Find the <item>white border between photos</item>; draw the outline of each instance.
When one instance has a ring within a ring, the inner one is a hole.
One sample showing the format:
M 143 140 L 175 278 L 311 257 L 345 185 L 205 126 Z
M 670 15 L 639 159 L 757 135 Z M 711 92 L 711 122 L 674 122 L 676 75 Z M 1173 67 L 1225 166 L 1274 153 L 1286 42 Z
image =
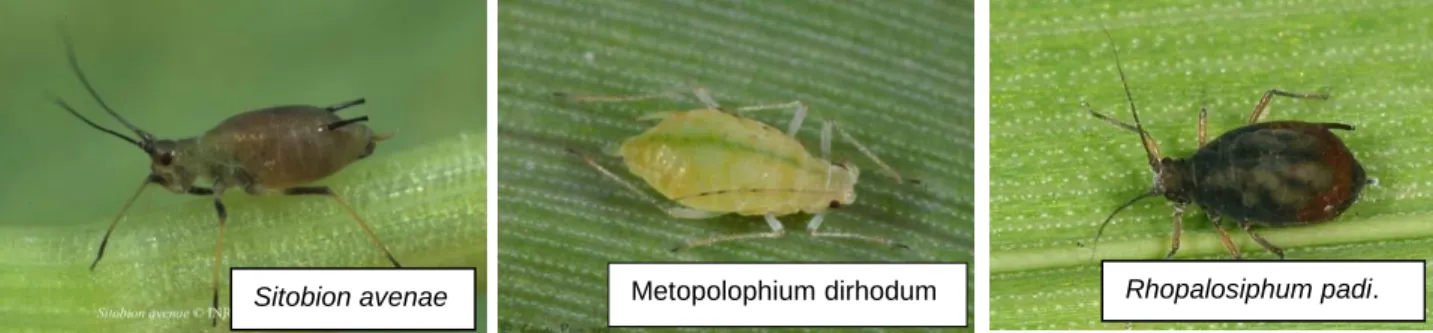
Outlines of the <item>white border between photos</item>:
M 989 87 L 990 41 L 990 2 L 986 0 L 975 0 L 974 5 L 973 56 L 974 86 L 973 92 L 974 110 L 974 169 L 973 232 L 974 252 L 972 260 L 973 276 L 969 283 L 974 284 L 974 308 L 973 326 L 976 332 L 989 332 L 991 327 L 989 310 L 990 252 L 989 231 L 990 227 L 989 184 L 990 159 L 989 148 L 990 91 Z
M 498 7 L 497 0 L 488 0 L 487 4 L 486 19 L 486 121 L 486 186 L 487 234 L 486 253 L 487 257 L 486 274 L 486 299 L 487 303 L 486 314 L 486 332 L 498 332 L 498 235 L 497 231 L 498 193 L 498 161 L 497 156 L 498 139 L 497 135 L 498 109 L 497 89 L 498 85 L 498 52 L 497 41 Z

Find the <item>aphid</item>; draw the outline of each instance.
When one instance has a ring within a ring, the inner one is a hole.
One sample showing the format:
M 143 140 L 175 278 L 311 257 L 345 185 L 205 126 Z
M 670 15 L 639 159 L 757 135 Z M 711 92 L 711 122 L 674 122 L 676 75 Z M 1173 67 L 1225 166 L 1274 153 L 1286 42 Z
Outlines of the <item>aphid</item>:
M 1247 125 L 1225 133 L 1206 143 L 1206 106 L 1200 109 L 1197 132 L 1199 148 L 1193 156 L 1184 159 L 1161 157 L 1157 144 L 1142 127 L 1115 47 L 1115 61 L 1135 124 L 1130 125 L 1091 110 L 1092 115 L 1140 135 L 1154 178 L 1153 188 L 1118 207 L 1101 225 L 1095 239 L 1096 244 L 1104 228 L 1118 212 L 1147 197 L 1162 195 L 1174 203 L 1172 246 L 1165 258 L 1170 259 L 1178 251 L 1185 207 L 1191 203 L 1203 208 L 1221 237 L 1222 244 L 1236 260 L 1242 257 L 1222 226 L 1222 217 L 1235 220 L 1256 243 L 1283 259 L 1284 251 L 1255 233 L 1253 226 L 1284 227 L 1328 221 L 1338 216 L 1353 204 L 1368 181 L 1363 168 L 1344 144 L 1331 130 L 1354 130 L 1351 125 L 1335 123 L 1314 123 L 1298 121 L 1258 122 L 1273 96 L 1323 100 L 1330 98 L 1327 93 L 1301 93 L 1272 89 L 1264 94 L 1249 117 Z
M 131 124 L 106 105 L 82 72 L 68 35 L 63 36 L 70 66 L 87 91 L 103 109 L 138 136 L 137 140 L 92 122 L 58 97 L 53 97 L 53 102 L 92 127 L 133 144 L 151 157 L 151 172 L 110 223 L 91 266 L 91 272 L 103 256 L 109 237 L 126 211 L 149 184 L 159 185 L 175 193 L 212 197 L 219 221 L 214 258 L 212 288 L 213 294 L 212 311 L 217 311 L 223 236 L 227 215 L 221 196 L 227 189 L 240 189 L 252 195 L 321 195 L 330 197 L 353 218 L 394 267 L 402 267 L 365 222 L 337 193 L 327 186 L 303 186 L 333 174 L 352 162 L 372 155 L 377 142 L 388 139 L 392 135 L 376 135 L 361 122 L 369 120 L 367 116 L 348 119 L 340 119 L 335 112 L 366 103 L 362 98 L 325 107 L 298 105 L 277 106 L 242 113 L 231 117 L 199 136 L 175 140 L 159 139 Z M 206 179 L 212 181 L 211 187 L 195 186 L 196 182 Z M 214 316 L 211 324 L 217 326 L 218 316 Z
M 800 213 L 812 214 L 806 229 L 811 236 L 858 239 L 899 247 L 907 247 L 886 238 L 844 233 L 818 232 L 824 217 L 830 210 L 853 204 L 857 198 L 854 188 L 859 176 L 859 168 L 848 163 L 830 163 L 829 158 L 833 131 L 849 142 L 900 183 L 902 177 L 848 134 L 829 121 L 824 121 L 820 134 L 821 158 L 813 157 L 795 137 L 808 110 L 800 101 L 742 107 L 731 110 L 720 107 L 703 87 L 690 90 L 705 107 L 693 110 L 652 113 L 638 117 L 638 121 L 656 121 L 657 125 L 606 150 L 607 155 L 622 158 L 628 169 L 667 199 L 676 202 L 678 206 L 665 205 L 576 150 L 568 149 L 571 153 L 581 156 L 587 164 L 656 205 L 672 217 L 684 219 L 706 219 L 730 213 L 746 216 L 763 216 L 769 227 L 769 232 L 724 235 L 689 241 L 671 251 L 748 238 L 777 238 L 786 232 L 777 217 Z M 784 133 L 762 122 L 742 117 L 746 112 L 789 108 L 795 113 Z M 592 102 L 626 102 L 670 96 L 666 93 L 625 96 L 572 96 L 556 93 L 573 101 Z

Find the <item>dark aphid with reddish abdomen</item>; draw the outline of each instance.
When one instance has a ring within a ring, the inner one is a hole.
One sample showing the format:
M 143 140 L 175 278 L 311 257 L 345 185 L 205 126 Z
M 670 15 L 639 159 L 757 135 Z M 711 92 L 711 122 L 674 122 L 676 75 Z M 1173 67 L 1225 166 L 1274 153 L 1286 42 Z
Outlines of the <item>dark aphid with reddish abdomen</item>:
M 1253 240 L 1282 259 L 1283 251 L 1254 232 L 1253 225 L 1276 227 L 1299 225 L 1327 221 L 1337 217 L 1353 204 L 1368 181 L 1363 168 L 1333 130 L 1353 130 L 1352 126 L 1344 124 L 1291 121 L 1258 122 L 1273 96 L 1326 100 L 1329 96 L 1323 93 L 1296 93 L 1273 89 L 1265 93 L 1249 117 L 1249 124 L 1221 135 L 1206 144 L 1206 109 L 1201 107 L 1198 125 L 1199 150 L 1191 157 L 1183 159 L 1161 157 L 1157 145 L 1140 123 L 1116 50 L 1115 60 L 1135 124 L 1130 125 L 1090 110 L 1090 114 L 1140 135 L 1151 167 L 1155 173 L 1153 188 L 1116 209 L 1101 225 L 1095 239 L 1096 245 L 1105 225 L 1121 210 L 1144 198 L 1162 195 L 1175 204 L 1172 246 L 1165 259 L 1173 257 L 1179 247 L 1184 209 L 1190 202 L 1203 208 L 1220 235 L 1223 244 L 1234 258 L 1241 258 L 1241 254 L 1222 227 L 1222 218 L 1228 218 L 1237 222 Z
M 101 107 L 139 137 L 135 139 L 99 125 L 86 118 L 61 99 L 54 98 L 55 103 L 92 127 L 136 145 L 151 157 L 151 172 L 109 225 L 90 269 L 93 270 L 103 256 L 108 239 L 118 222 L 136 198 L 151 184 L 162 186 L 174 193 L 208 196 L 213 198 L 219 221 L 213 268 L 213 310 L 217 310 L 223 235 L 227 214 L 220 197 L 228 189 L 239 189 L 252 195 L 321 195 L 330 197 L 350 215 L 395 267 L 402 267 L 363 220 L 335 191 L 325 186 L 304 186 L 340 171 L 348 164 L 373 154 L 376 143 L 391 136 L 375 134 L 361 122 L 369 120 L 366 116 L 348 119 L 341 119 L 335 112 L 366 102 L 362 98 L 326 107 L 299 105 L 276 106 L 242 113 L 231 117 L 199 136 L 175 140 L 159 139 L 131 124 L 108 107 L 92 87 L 81 70 L 68 37 L 64 36 L 69 63 L 79 80 Z M 195 186 L 200 179 L 212 181 L 210 187 Z M 210 324 L 217 326 L 217 315 Z

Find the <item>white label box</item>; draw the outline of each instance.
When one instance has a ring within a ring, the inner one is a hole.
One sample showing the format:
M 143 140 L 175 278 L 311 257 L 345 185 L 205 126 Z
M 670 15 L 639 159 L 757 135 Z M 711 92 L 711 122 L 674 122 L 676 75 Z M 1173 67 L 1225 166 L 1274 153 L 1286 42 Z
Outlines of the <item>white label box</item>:
M 1102 262 L 1102 321 L 1300 321 L 1319 322 L 1368 321 L 1398 321 L 1421 322 L 1426 320 L 1426 262 L 1422 260 L 1354 261 L 1255 260 L 1243 261 L 1139 261 L 1107 260 Z
M 327 330 L 352 329 L 358 330 L 415 329 L 476 330 L 476 268 L 247 268 L 235 267 L 230 270 L 231 330 Z
M 954 262 L 886 263 L 734 263 L 717 262 L 696 263 L 608 263 L 609 327 L 967 327 L 967 264 Z

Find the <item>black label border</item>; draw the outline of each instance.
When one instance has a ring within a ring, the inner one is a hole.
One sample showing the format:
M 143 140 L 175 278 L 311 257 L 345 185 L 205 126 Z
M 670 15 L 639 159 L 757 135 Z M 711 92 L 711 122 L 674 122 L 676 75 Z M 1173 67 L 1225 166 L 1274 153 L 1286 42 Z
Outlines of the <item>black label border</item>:
M 1352 259 L 1336 260 L 1280 260 L 1270 259 L 1248 260 L 1223 259 L 1209 260 L 1143 260 L 1108 259 L 1101 260 L 1100 271 L 1100 310 L 1102 323 L 1422 323 L 1427 321 L 1428 298 L 1423 296 L 1423 318 L 1419 320 L 1348 319 L 1342 320 L 1300 319 L 1272 320 L 1259 319 L 1251 320 L 1220 320 L 1210 319 L 1188 320 L 1184 319 L 1172 320 L 1157 320 L 1153 319 L 1141 320 L 1107 320 L 1105 315 L 1104 286 L 1104 271 L 1105 263 L 1114 262 L 1118 263 L 1141 262 L 1180 263 L 1202 263 L 1215 262 L 1238 263 L 1255 263 L 1259 264 L 1274 263 L 1365 263 L 1372 262 L 1395 263 L 1420 263 L 1424 265 L 1422 291 L 1418 294 L 1426 296 L 1427 288 L 1427 260 L 1401 259 L 1378 259 L 1356 260 Z
M 229 267 L 229 327 L 230 331 L 411 331 L 415 330 L 430 331 L 478 331 L 479 314 L 475 313 L 473 319 L 472 328 L 345 328 L 248 328 L 234 329 L 233 302 L 233 292 L 232 273 L 237 270 L 261 271 L 267 270 L 306 271 L 335 270 L 392 270 L 415 271 L 460 271 L 464 270 L 473 271 L 475 284 L 478 277 L 478 267 L 473 267 L 344 267 Z M 478 288 L 475 287 L 472 297 L 474 312 L 478 307 Z
M 964 266 L 967 279 L 965 286 L 968 291 L 971 287 L 973 282 L 971 278 L 971 263 L 963 261 L 911 261 L 907 262 L 873 261 L 771 261 L 751 262 L 729 261 L 699 261 L 695 262 L 683 261 L 609 261 L 607 265 L 607 273 L 604 277 L 604 288 L 608 298 L 607 317 L 607 328 L 707 328 L 730 329 L 757 328 L 966 328 L 970 327 L 970 317 L 964 326 L 843 326 L 836 325 L 766 326 L 708 326 L 672 325 L 616 326 L 611 326 L 611 317 L 612 301 L 610 287 L 610 273 L 612 265 L 616 264 L 627 265 L 670 265 L 674 264 L 687 265 L 693 264 L 712 265 L 738 264 L 742 265 L 759 264 L 786 265 L 832 265 L 865 264 L 916 265 L 922 264 L 943 265 L 959 264 Z M 973 302 L 974 292 L 966 292 L 966 303 L 969 307 Z M 968 307 L 966 313 L 972 309 Z

